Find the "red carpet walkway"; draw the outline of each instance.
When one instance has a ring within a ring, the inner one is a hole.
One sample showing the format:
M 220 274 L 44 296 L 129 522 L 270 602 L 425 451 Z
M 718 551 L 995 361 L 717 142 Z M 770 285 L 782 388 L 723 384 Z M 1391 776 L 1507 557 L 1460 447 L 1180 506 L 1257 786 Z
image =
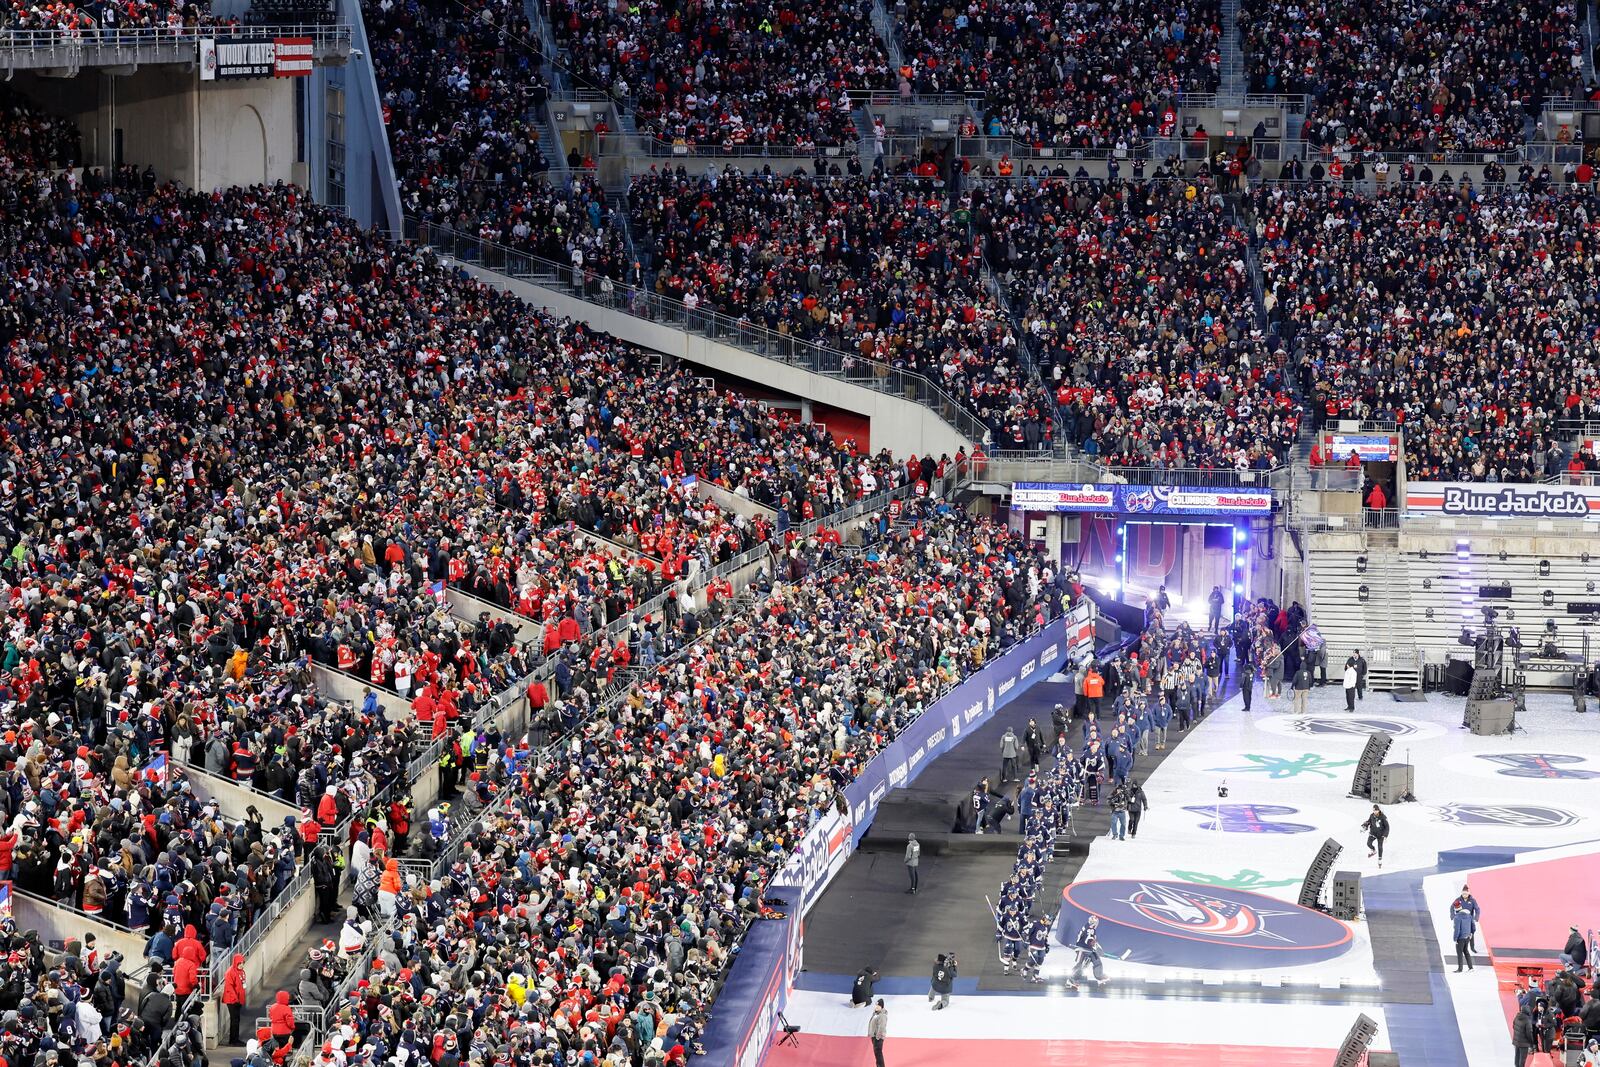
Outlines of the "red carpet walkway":
M 1471 873 L 1466 880 L 1482 909 L 1480 924 L 1481 942 L 1498 962 L 1520 958 L 1547 959 L 1560 952 L 1574 923 L 1585 935 L 1600 914 L 1600 852 Z

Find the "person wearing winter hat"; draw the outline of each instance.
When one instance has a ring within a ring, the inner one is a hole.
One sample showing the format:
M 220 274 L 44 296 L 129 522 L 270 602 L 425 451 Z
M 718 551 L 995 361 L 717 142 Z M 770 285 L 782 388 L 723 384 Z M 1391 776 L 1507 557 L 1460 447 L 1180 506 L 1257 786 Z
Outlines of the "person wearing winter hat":
M 246 979 L 244 965 L 246 956 L 236 953 L 232 956 L 230 966 L 224 976 L 221 998 L 228 1015 L 229 1046 L 236 1046 L 240 1043 L 239 1032 L 242 1010 L 246 1001 Z

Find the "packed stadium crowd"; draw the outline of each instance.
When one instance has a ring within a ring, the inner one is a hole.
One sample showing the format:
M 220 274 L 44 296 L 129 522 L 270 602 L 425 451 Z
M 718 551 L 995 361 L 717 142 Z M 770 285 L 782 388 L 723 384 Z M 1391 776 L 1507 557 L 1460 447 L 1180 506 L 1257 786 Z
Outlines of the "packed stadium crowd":
M 1113 466 L 1264 469 L 1283 463 L 1294 443 L 1301 416 L 1282 357 L 1260 330 L 1245 261 L 1248 237 L 1233 221 L 1209 181 L 1161 168 L 1149 180 L 1103 182 L 1060 178 L 989 180 L 973 186 L 970 213 L 987 258 L 1007 286 L 1072 442 Z
M 962 6 L 938 0 L 908 0 L 900 20 L 909 83 L 918 93 L 959 92 L 982 94 L 986 134 L 1010 136 L 1031 144 L 1133 149 L 1151 138 L 1171 135 L 1180 92 L 1214 93 L 1218 84 L 1220 5 L 1213 0 L 1171 7 L 1130 0 L 1096 3 L 1056 0 L 1025 11 L 992 1 Z
M 668 168 L 635 177 L 629 196 L 635 239 L 652 261 L 659 293 L 785 334 L 837 348 L 862 360 L 919 372 L 970 406 L 990 426 L 997 447 L 1033 449 L 1048 443 L 1054 431 L 1049 400 L 1024 373 L 1024 353 L 1008 313 L 988 287 L 966 220 L 949 210 L 947 196 L 936 179 L 909 174 L 850 176 L 779 174 L 766 167 L 747 174 L 732 166 L 702 176 Z
M 1254 91 L 1308 94 L 1312 99 L 1304 130 L 1305 139 L 1320 147 L 1359 151 L 1374 149 L 1416 152 L 1506 149 L 1523 143 L 1527 126 L 1549 95 L 1582 95 L 1582 40 L 1574 0 L 1527 0 L 1517 3 L 1471 0 L 1443 6 L 1415 0 L 1347 1 L 1312 5 L 1244 3 L 1237 18 Z
M 893 79 L 883 43 L 871 21 L 869 0 L 846 0 L 828 5 L 719 3 L 682 5 L 653 3 L 622 5 L 594 0 L 548 0 L 548 17 L 567 64 L 582 85 L 628 101 L 641 133 L 685 144 L 735 147 L 780 145 L 806 148 L 847 144 L 858 138 L 849 91 L 890 88 Z
M 66 1017 L 79 1059 L 151 1053 L 187 995 L 219 980 L 243 932 L 306 869 L 329 919 L 348 863 L 354 911 L 294 998 L 331 1009 L 318 1067 L 380 1061 L 678 1064 L 689 1054 L 737 941 L 787 850 L 865 764 L 946 689 L 1061 611 L 1070 586 L 1018 533 L 938 499 L 940 482 L 967 459 L 876 455 L 581 325 L 540 312 L 314 205 L 290 185 L 192 193 L 128 170 L 117 184 L 63 170 L 79 153 L 70 125 L 0 95 L 0 769 L 0 882 L 145 935 L 146 994 L 124 1005 L 119 960 L 80 942 L 59 960 L 0 923 L 23 993 L 6 1039 Z M 1287 462 L 1304 419 L 1372 418 L 1403 424 L 1411 479 L 1532 480 L 1582 462 L 1556 446 L 1559 426 L 1596 415 L 1595 189 L 1586 182 L 1382 182 L 1371 196 L 1342 181 L 1254 181 L 1166 164 L 1149 176 L 955 174 L 924 160 L 836 172 L 657 169 L 633 178 L 627 209 L 657 293 L 843 351 L 859 365 L 917 371 L 980 413 L 997 448 L 1047 448 L 1061 438 L 1110 465 L 1258 470 Z M 547 89 L 530 21 L 516 4 L 378 0 L 365 7 L 406 213 L 617 280 L 630 269 L 614 203 L 591 174 L 553 186 L 535 112 Z M 1255 88 L 1314 95 L 1305 136 L 1321 147 L 1431 149 L 1509 145 L 1545 96 L 1576 87 L 1578 31 L 1568 4 L 1532 3 L 1451 14 L 1404 4 L 1241 13 Z M 848 91 L 895 83 L 868 8 L 651 7 L 551 1 L 548 15 L 576 75 L 627 100 L 645 131 L 691 143 L 829 145 L 856 138 Z M 983 92 L 988 130 L 1038 142 L 1128 148 L 1173 132 L 1176 93 L 1216 88 L 1220 9 L 1053 3 L 1028 14 L 910 2 L 901 8 L 905 90 Z M 1140 654 L 1107 667 L 1128 683 L 1106 740 L 1083 738 L 1097 776 L 1121 786 L 1162 717 L 1204 714 L 1227 649 L 1156 621 Z M 459 848 L 432 880 L 405 876 L 407 767 L 428 740 L 452 737 L 484 820 L 461 836 L 443 808 L 426 814 L 423 855 Z M 7 26 L 184 25 L 210 16 L 203 7 L 13 3 Z M 1235 634 L 1240 665 L 1276 689 L 1303 620 L 1260 606 Z M 528 696 L 534 745 L 560 738 L 551 759 L 473 722 L 493 696 Z M 223 817 L 210 775 L 294 806 L 299 818 Z M 281 1063 L 296 1031 L 282 996 L 246 1062 Z M 743 596 L 704 575 L 755 548 L 767 567 Z M 349 1001 L 329 1003 L 335 982 L 373 936 L 377 954 Z M 827 517 L 888 488 L 910 497 L 844 524 Z M 319 668 L 367 687 L 359 703 L 319 692 Z M 1264 279 L 1264 322 L 1248 272 L 1253 249 Z M 708 485 L 762 506 L 726 507 Z
M 692 1045 L 740 934 L 767 910 L 764 889 L 794 841 L 827 810 L 855 771 L 947 688 L 1060 611 L 1065 590 L 1048 564 L 1007 528 L 928 497 L 918 497 L 893 518 L 883 511 L 796 543 L 751 594 L 749 609 L 724 616 L 715 633 L 688 643 L 569 736 L 550 760 L 530 759 L 508 744 L 489 777 L 513 785 L 468 835 L 435 891 L 444 895 L 427 928 L 442 914 L 455 957 L 447 958 L 401 919 L 387 936 L 370 989 L 348 1006 L 353 1023 L 334 1032 L 340 1054 L 352 1058 L 431 1040 L 445 1048 L 523 1051 L 541 1062 L 680 1063 Z
M 228 23 L 213 16 L 209 0 L 91 0 L 84 2 L 69 0 L 9 0 L 0 12 L 0 29 L 33 30 L 51 30 L 70 35 L 101 29 L 123 29 L 150 28 L 176 30 Z
M 1318 417 L 1390 419 L 1404 425 L 1408 476 L 1422 480 L 1533 481 L 1566 468 L 1546 469 L 1559 423 L 1594 418 L 1600 399 L 1594 380 L 1600 323 L 1593 295 L 1594 252 L 1586 238 L 1600 211 L 1594 190 L 1512 187 L 1489 193 L 1455 185 L 1405 185 L 1364 197 L 1334 185 L 1272 185 L 1257 189 L 1249 201 L 1273 334 L 1291 354 Z
M 775 508 L 780 527 L 909 478 L 906 466 L 863 454 L 619 345 L 457 278 L 423 254 L 390 246 L 282 186 L 193 195 L 125 174 L 115 193 L 86 178 L 17 170 L 0 195 L 6 456 L 0 486 L 8 616 L 0 713 L 12 789 L 4 796 L 6 872 L 23 888 L 151 934 L 147 954 L 180 998 L 199 981 L 175 947 L 186 940 L 221 953 L 286 883 L 321 832 L 381 805 L 380 789 L 403 771 L 418 736 L 437 735 L 543 658 L 557 660 L 555 701 L 591 698 L 619 652 L 591 635 L 694 566 L 705 568 L 773 535 L 773 524 L 725 513 L 692 491 L 700 477 Z M 304 824 L 221 820 L 191 765 L 291 801 L 308 813 Z M 544 624 L 540 644 L 523 647 L 492 622 L 458 620 L 439 595 L 446 585 L 469 586 Z M 318 697 L 312 660 L 411 700 L 416 721 L 390 722 L 374 691 L 357 707 Z M 56 165 L 70 148 L 45 134 L 12 147 L 12 164 Z M 12 128 L 43 131 L 38 116 L 11 114 Z
M 560 148 L 542 143 L 540 110 L 548 93 L 544 67 L 526 14 L 517 3 L 496 3 L 468 6 L 431 0 L 379 0 L 364 7 L 404 212 L 415 219 L 620 281 L 629 265 L 621 233 L 611 225 L 612 207 L 591 173 L 579 173 L 569 182 L 551 181 L 547 153 Z

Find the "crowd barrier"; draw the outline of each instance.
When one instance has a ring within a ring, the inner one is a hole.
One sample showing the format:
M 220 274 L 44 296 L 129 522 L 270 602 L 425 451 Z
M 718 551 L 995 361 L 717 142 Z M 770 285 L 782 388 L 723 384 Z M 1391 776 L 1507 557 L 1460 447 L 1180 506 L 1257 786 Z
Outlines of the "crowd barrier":
M 865 834 L 883 797 L 892 789 L 909 785 L 929 763 L 956 745 L 1033 684 L 1058 671 L 1068 657 L 1068 623 L 1065 618 L 1055 620 L 955 686 L 902 731 L 899 737 L 869 761 L 855 780 L 844 788 L 844 810 L 835 808 L 810 828 L 775 881 L 796 888 L 796 899 L 790 901 L 802 915 L 811 908 Z
M 834 807 L 810 828 L 768 890 L 767 898 L 784 901 L 784 918 L 753 923 L 740 945 L 739 955 L 721 991 L 703 1040 L 709 1052 L 695 1061 L 713 1067 L 760 1067 L 779 1032 L 778 1022 L 803 959 L 803 917 L 822 894 L 866 832 L 879 805 L 890 790 L 910 784 L 927 765 L 983 725 L 1033 683 L 1054 674 L 1067 659 L 1070 630 L 1082 624 L 1081 618 L 1066 617 L 1055 620 L 955 686 L 902 731 L 898 738 L 866 764 L 855 781 L 844 788 L 842 805 Z
M 767 889 L 767 897 L 790 902 L 782 917 L 754 922 L 740 943 L 738 957 L 731 969 L 702 1038 L 708 1053 L 694 1058 L 699 1067 L 759 1067 L 778 1030 L 778 1016 L 785 1008 L 794 977 L 801 969 L 803 953 L 803 920 L 793 905 L 797 902 L 799 886 L 773 885 Z

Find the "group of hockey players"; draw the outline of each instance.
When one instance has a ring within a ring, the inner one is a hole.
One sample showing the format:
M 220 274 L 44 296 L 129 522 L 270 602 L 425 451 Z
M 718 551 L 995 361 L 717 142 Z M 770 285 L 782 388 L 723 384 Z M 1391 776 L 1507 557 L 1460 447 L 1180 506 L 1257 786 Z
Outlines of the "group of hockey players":
M 1147 639 L 1144 656 L 1117 657 L 1105 666 L 1112 679 L 1114 719 L 1103 728 L 1097 700 L 1079 700 L 1075 709 L 1083 712 L 1078 746 L 1069 735 L 1072 712 L 1058 704 L 1051 718 L 1054 729 L 1053 762 L 1041 768 L 1036 747 L 1028 745 L 1033 769 L 1016 797 L 1023 838 L 1012 874 L 1002 887 L 995 917 L 999 956 L 1006 975 L 1019 971 L 1025 980 L 1038 983 L 1056 917 L 1035 912 L 1036 899 L 1058 836 L 1071 832 L 1071 811 L 1076 804 L 1112 804 L 1114 831 L 1121 814 L 1125 825 L 1131 808 L 1144 809 L 1143 791 L 1130 779 L 1138 757 L 1166 747 L 1168 729 L 1176 714 L 1184 728 L 1202 716 L 1216 695 L 1215 682 L 1208 684 L 1208 666 L 1220 655 L 1213 643 L 1182 625 L 1153 648 Z M 1104 981 L 1096 919 L 1091 918 L 1076 933 L 1072 944 L 1078 956 L 1068 984 L 1071 989 L 1088 973 L 1098 985 Z M 1078 675 L 1099 676 L 1095 664 L 1080 666 Z M 1109 783 L 1109 798 L 1101 795 Z
M 995 915 L 1000 959 L 1007 975 L 1020 965 L 1023 977 L 1030 982 L 1041 982 L 1040 969 L 1048 952 L 1054 916 L 1033 911 L 1045 871 L 1054 851 L 1057 836 L 1071 832 L 1071 810 L 1079 795 L 1081 761 L 1075 756 L 1065 735 L 1057 733 L 1054 761 L 1047 770 L 1035 767 L 1022 792 L 1021 829 L 1024 838 L 1012 873 L 1002 887 Z

